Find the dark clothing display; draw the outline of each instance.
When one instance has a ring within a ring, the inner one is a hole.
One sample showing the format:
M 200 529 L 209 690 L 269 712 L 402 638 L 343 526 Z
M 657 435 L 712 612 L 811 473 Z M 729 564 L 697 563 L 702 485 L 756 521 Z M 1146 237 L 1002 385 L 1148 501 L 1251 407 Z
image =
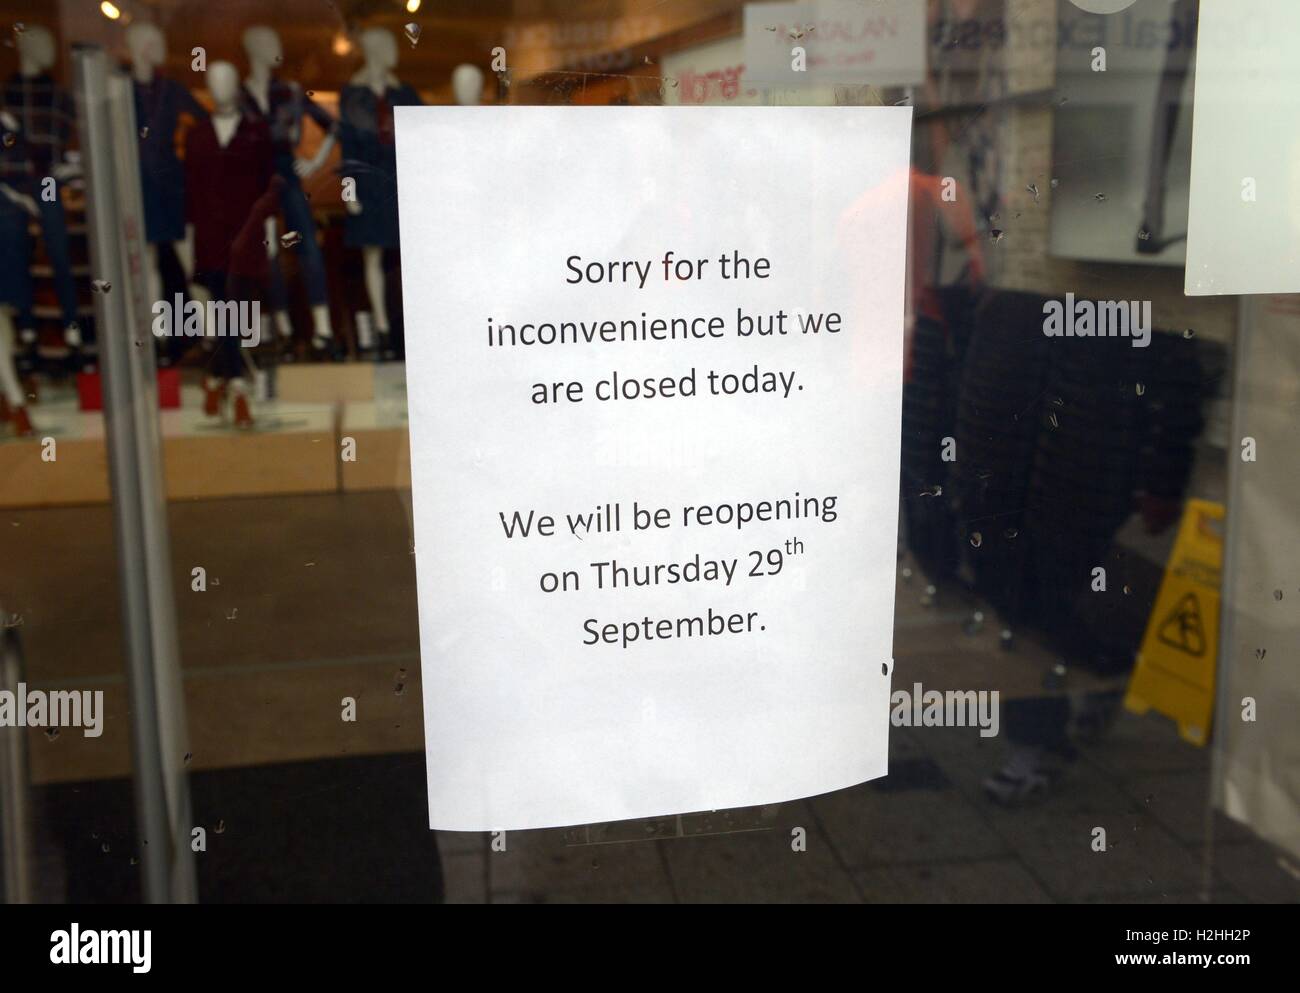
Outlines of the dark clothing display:
M 31 239 L 28 231 L 29 213 L 0 192 L 0 304 L 12 307 L 21 314 L 30 312 L 32 301 L 32 286 L 29 268 L 31 252 Z
M 340 97 L 340 138 L 342 149 L 341 175 L 355 179 L 357 200 L 363 210 L 358 214 L 349 214 L 345 220 L 345 242 L 349 247 L 376 246 L 389 248 L 398 246 L 398 218 L 393 109 L 398 106 L 416 106 L 424 103 L 414 89 L 404 84 L 389 87 L 379 96 L 367 85 L 352 84 L 343 88 Z
M 31 77 L 15 74 L 6 81 L 0 101 L 0 108 L 18 122 L 18 129 L 12 147 L 0 149 L 0 180 L 11 183 L 29 181 L 21 190 L 32 195 L 40 178 L 50 174 L 53 166 L 61 162 L 71 139 L 76 114 L 70 97 L 47 73 Z
M 265 111 L 246 87 L 242 90 L 242 108 L 246 114 L 264 120 L 268 126 L 273 148 L 275 170 L 287 179 L 298 180 L 293 169 L 295 151 L 301 139 L 301 121 L 304 116 L 309 117 L 327 134 L 334 134 L 338 126 L 335 120 L 295 83 L 272 78 L 268 88 L 268 105 Z
M 186 141 L 185 165 L 187 218 L 194 224 L 195 271 L 225 271 L 229 268 L 231 246 L 243 227 L 257 199 L 267 191 L 272 175 L 272 144 L 266 123 L 259 118 L 243 115 L 230 142 L 224 147 L 219 143 L 213 121 L 208 119 L 191 130 Z
M 181 241 L 185 235 L 185 202 L 184 169 L 175 149 L 176 131 L 182 114 L 189 114 L 199 123 L 208 118 L 207 110 L 179 82 L 156 75 L 150 83 L 133 82 L 136 122 L 139 129 L 139 164 L 147 241 L 156 243 Z
M 0 148 L 0 181 L 33 199 L 39 211 L 45 253 L 51 265 L 63 323 L 67 325 L 77 321 L 77 300 L 64 207 L 56 186 L 54 200 L 44 199 L 44 178 L 51 177 L 54 167 L 61 163 L 72 136 L 74 109 L 69 95 L 47 73 L 31 77 L 15 74 L 6 81 L 0 107 L 19 124 L 10 147 Z M 0 278 L 6 285 L 6 291 L 26 301 L 16 304 L 20 327 L 34 327 L 31 305 L 30 275 L 26 273 L 31 258 L 31 242 L 26 233 L 28 215 L 11 203 L 17 212 L 0 219 L 0 237 L 6 244 L 2 251 L 8 267 L 20 266 L 25 274 L 7 273 Z
M 296 84 L 272 78 L 268 91 L 268 106 L 265 113 L 247 88 L 243 89 L 242 104 L 245 115 L 263 121 L 268 130 L 272 147 L 272 164 L 276 174 L 285 179 L 280 201 L 287 230 L 302 235 L 296 250 L 302 269 L 310 305 L 327 305 L 328 301 L 323 257 L 316 239 L 316 230 L 308 202 L 294 168 L 295 150 L 301 138 L 301 121 L 304 116 L 310 117 L 326 134 L 334 134 L 338 127 L 337 122 Z M 282 275 L 273 271 L 271 303 L 276 310 L 287 310 L 288 301 Z

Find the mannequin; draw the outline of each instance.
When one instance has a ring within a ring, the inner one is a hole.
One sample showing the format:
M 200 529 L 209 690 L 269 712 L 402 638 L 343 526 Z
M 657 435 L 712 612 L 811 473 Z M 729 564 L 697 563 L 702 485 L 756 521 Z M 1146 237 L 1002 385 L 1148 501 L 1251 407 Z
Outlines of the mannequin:
M 6 237 L 0 240 L 0 422 L 10 422 L 15 434 L 21 437 L 30 436 L 35 432 L 26 408 L 25 398 L 15 367 L 15 342 L 14 313 L 30 306 L 31 290 L 28 262 L 30 251 L 26 234 L 27 218 L 39 218 L 39 211 L 32 199 L 6 183 L 0 183 L 0 228 L 21 231 L 21 239 Z
M 207 78 L 214 105 L 213 113 L 188 133 L 185 147 L 186 203 L 194 249 L 195 281 L 205 287 L 215 301 L 238 300 L 232 278 L 239 264 L 235 252 L 250 241 L 248 226 L 257 224 L 254 240 L 263 270 L 267 261 L 260 242 L 265 239 L 264 226 L 273 229 L 272 213 L 277 199 L 283 192 L 282 180 L 273 184 L 273 140 L 265 119 L 243 113 L 237 69 L 227 62 L 214 62 L 208 66 Z M 234 393 L 233 420 L 236 427 L 252 427 L 240 338 L 228 335 L 216 338 L 205 384 L 205 414 L 219 417 L 228 389 Z M 218 334 L 218 329 L 206 328 L 208 335 Z
M 49 72 L 56 60 L 55 37 L 45 28 L 32 25 L 16 35 L 20 71 L 7 80 L 0 103 L 0 123 L 15 136 L 14 155 L 5 155 L 0 180 L 30 197 L 39 212 L 45 251 L 54 270 L 55 286 L 60 305 L 66 343 L 76 350 L 82 343 L 77 319 L 77 294 L 72 272 L 65 214 L 56 184 L 77 175 L 78 167 L 62 160 L 71 139 L 75 115 L 69 95 L 57 85 Z M 34 340 L 34 323 L 29 303 L 21 308 L 20 322 Z M 53 201 L 40 196 L 42 181 L 49 176 L 56 180 Z
M 398 226 L 393 107 L 423 103 L 413 88 L 401 83 L 393 73 L 397 63 L 398 46 L 392 33 L 379 27 L 363 31 L 359 44 L 365 63 L 340 94 L 340 135 L 343 155 L 342 172 L 356 182 L 356 200 L 344 200 L 349 214 L 345 223 L 345 244 L 362 249 L 365 285 L 381 349 L 386 358 L 392 356 L 386 298 L 384 251 L 398 247 Z M 363 349 L 370 343 L 362 341 Z
M 147 22 L 135 22 L 127 28 L 125 37 L 131 64 L 136 121 L 139 132 L 139 163 L 146 235 L 151 261 L 146 273 L 148 300 L 172 300 L 186 289 L 193 269 L 192 246 L 185 239 L 185 214 L 184 171 L 175 151 L 175 137 L 181 114 L 189 114 L 196 122 L 208 119 L 207 110 L 178 82 L 158 75 L 157 68 L 166 61 L 165 39 L 159 28 Z M 182 338 L 176 332 L 164 339 L 173 351 L 167 358 L 175 360 Z
M 284 180 L 281 203 L 286 230 L 300 234 L 297 250 L 307 284 L 313 322 L 313 344 L 322 349 L 333 336 L 329 311 L 323 257 L 316 239 L 316 230 L 301 182 L 321 168 L 334 145 L 337 123 L 295 83 L 279 80 L 273 71 L 283 60 L 281 42 L 274 29 L 266 26 L 252 26 L 243 33 L 243 43 L 249 66 L 242 97 L 244 113 L 260 117 L 269 127 L 273 144 L 273 167 Z M 316 154 L 309 159 L 296 157 L 295 151 L 301 137 L 302 117 L 309 116 L 326 134 Z M 278 264 L 272 267 L 276 327 L 283 337 L 291 334 L 282 280 L 278 276 Z
M 477 66 L 467 63 L 456 66 L 452 74 L 452 87 L 457 104 L 464 106 L 479 105 L 481 98 L 484 78 L 484 74 Z

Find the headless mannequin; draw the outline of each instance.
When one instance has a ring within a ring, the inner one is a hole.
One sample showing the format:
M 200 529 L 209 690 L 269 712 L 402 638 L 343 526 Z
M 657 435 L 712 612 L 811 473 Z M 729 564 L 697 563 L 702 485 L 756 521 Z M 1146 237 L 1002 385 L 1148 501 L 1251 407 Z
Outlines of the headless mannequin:
M 234 66 L 224 62 L 214 62 L 208 67 L 207 76 L 214 107 L 209 120 L 218 148 L 228 149 L 237 134 L 244 116 L 240 101 L 238 73 Z M 252 422 L 247 395 L 247 383 L 243 376 L 226 369 L 222 373 L 229 379 L 223 380 L 222 375 L 210 376 L 205 382 L 205 412 L 212 416 L 220 414 L 221 402 L 227 380 L 234 393 L 234 421 L 237 427 L 251 427 Z M 273 255 L 276 248 L 274 217 L 268 217 L 264 223 L 266 235 Z M 195 227 L 191 223 L 188 237 L 193 241 Z M 228 341 L 217 343 L 217 348 L 231 347 Z M 212 334 L 216 329 L 207 329 Z
M 355 162 L 364 172 L 354 180 L 365 192 L 343 203 L 354 219 L 346 228 L 348 244 L 361 244 L 364 280 L 377 334 L 387 353 L 390 326 L 387 308 L 384 248 L 396 246 L 395 163 L 392 157 L 392 106 L 420 103 L 414 91 L 402 85 L 393 73 L 398 59 L 398 47 L 393 33 L 381 28 L 371 28 L 362 33 L 359 44 L 364 60 L 363 68 L 354 75 L 339 102 L 343 126 L 345 162 L 354 165 L 354 156 L 361 156 L 362 161 Z M 371 195 L 384 202 L 371 203 L 369 214 L 365 207 Z
M 32 202 L 37 206 L 47 253 L 55 271 L 55 280 L 64 322 L 64 339 L 70 348 L 77 349 L 82 343 L 81 332 L 76 320 L 77 299 L 71 269 L 66 226 L 61 199 L 50 202 L 43 199 Z M 55 63 L 57 51 L 53 35 L 45 28 L 33 24 L 17 35 L 19 75 L 26 85 L 38 88 Z M 46 169 L 60 183 L 77 175 L 80 169 L 72 163 L 52 159 L 47 163 L 31 163 L 36 184 L 43 180 Z M 25 137 L 28 121 L 19 119 L 11 112 L 0 112 L 0 121 L 6 129 Z M 71 128 L 71 101 L 59 90 L 62 101 L 66 101 L 67 128 Z M 50 155 L 59 155 L 64 149 L 51 147 Z M 35 331 L 29 331 L 28 340 L 35 341 Z
M 197 119 L 207 118 L 207 111 L 179 84 L 158 76 L 158 69 L 166 60 L 165 39 L 160 29 L 148 22 L 136 22 L 127 28 L 125 38 L 131 65 L 140 138 L 140 165 L 149 261 L 146 271 L 148 300 L 169 299 L 188 285 L 193 272 L 192 242 L 185 239 L 183 168 L 173 149 L 179 114 L 186 113 Z
M 254 106 L 264 116 L 270 117 L 276 111 L 272 104 L 273 71 L 283 62 L 281 42 L 276 32 L 268 26 L 249 27 L 243 34 L 243 43 L 249 66 L 248 74 L 244 81 L 244 87 Z M 298 180 L 308 178 L 321 168 L 334 145 L 335 139 L 332 129 L 326 128 L 326 134 L 316 154 L 310 158 L 294 157 L 292 171 Z M 315 293 L 317 299 L 312 299 L 313 340 L 317 347 L 323 347 L 333 336 L 328 303 L 323 301 L 323 288 Z M 315 235 L 303 201 L 299 209 L 307 216 L 307 223 L 299 226 L 309 229 L 300 231 L 304 240 L 311 238 L 311 244 L 305 247 L 303 263 L 320 268 L 319 282 L 323 283 L 323 263 L 319 259 L 319 249 L 315 244 Z M 293 333 L 287 313 L 283 308 L 277 308 L 275 315 L 276 328 L 283 338 Z M 292 225 L 290 200 L 303 197 L 301 187 L 286 186 L 285 199 L 286 224 Z M 270 253 L 275 266 L 275 240 L 272 236 Z

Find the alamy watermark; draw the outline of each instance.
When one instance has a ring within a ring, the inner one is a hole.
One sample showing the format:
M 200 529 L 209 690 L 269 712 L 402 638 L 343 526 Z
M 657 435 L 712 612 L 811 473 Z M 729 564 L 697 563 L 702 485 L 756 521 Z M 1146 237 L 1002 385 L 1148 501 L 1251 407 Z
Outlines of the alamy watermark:
M 158 299 L 152 306 L 153 319 L 152 332 L 157 337 L 239 337 L 241 347 L 254 348 L 261 342 L 262 324 L 260 301 L 210 301 L 185 300 L 183 294 L 177 293 L 173 302 Z
M 890 721 L 896 727 L 980 727 L 980 737 L 996 737 L 999 730 L 999 691 L 951 690 L 946 691 L 924 690 L 921 683 L 914 683 L 912 691 L 901 689 L 891 693 Z
M 19 682 L 16 690 L 0 690 L 0 727 L 42 727 L 47 728 L 82 727 L 84 737 L 97 738 L 102 734 L 104 714 L 103 707 L 103 691 L 53 691 L 29 690 L 26 683 Z
M 1150 344 L 1152 330 L 1151 301 L 1110 301 L 1076 300 L 1073 293 L 1066 293 L 1065 301 L 1049 300 L 1043 304 L 1043 334 L 1049 337 L 1130 337 L 1133 347 L 1144 348 Z
M 67 930 L 56 930 L 51 933 L 50 962 L 55 965 L 116 964 L 131 966 L 134 974 L 148 973 L 151 968 L 151 930 L 119 930 L 83 929 L 74 921 Z

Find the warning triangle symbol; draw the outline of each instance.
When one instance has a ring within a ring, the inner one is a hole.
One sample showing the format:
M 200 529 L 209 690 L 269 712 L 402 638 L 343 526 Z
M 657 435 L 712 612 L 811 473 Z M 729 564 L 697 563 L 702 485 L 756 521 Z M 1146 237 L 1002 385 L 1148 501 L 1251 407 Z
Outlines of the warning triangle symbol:
M 1204 655 L 1206 650 L 1205 635 L 1201 617 L 1198 599 L 1194 593 L 1187 593 L 1161 624 L 1158 633 L 1158 641 L 1197 657 Z

